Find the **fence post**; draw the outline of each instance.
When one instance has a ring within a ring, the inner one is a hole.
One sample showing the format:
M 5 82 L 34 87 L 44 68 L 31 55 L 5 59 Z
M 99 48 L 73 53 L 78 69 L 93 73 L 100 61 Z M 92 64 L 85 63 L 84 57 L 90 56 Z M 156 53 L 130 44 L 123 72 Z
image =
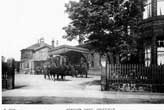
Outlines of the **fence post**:
M 14 59 L 8 59 L 7 62 L 8 67 L 7 76 L 8 74 L 7 79 L 7 89 L 13 89 L 14 88 L 15 76 L 15 70 L 14 63 L 15 63 Z
M 3 61 L 2 62 L 2 88 L 5 88 L 6 90 L 7 86 L 7 69 L 8 71 L 7 67 L 7 63 Z
M 101 91 L 107 90 L 107 65 L 106 62 L 107 64 L 106 57 L 105 56 L 101 56 Z

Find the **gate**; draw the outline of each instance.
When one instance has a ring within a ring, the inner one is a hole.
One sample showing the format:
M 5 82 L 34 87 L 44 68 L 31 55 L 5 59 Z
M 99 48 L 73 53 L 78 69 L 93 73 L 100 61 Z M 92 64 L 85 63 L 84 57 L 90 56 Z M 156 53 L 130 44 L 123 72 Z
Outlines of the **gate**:
M 14 59 L 8 59 L 7 62 L 3 62 L 2 60 L 2 88 L 5 89 L 13 89 L 15 85 L 14 83 L 15 81 L 15 65 L 14 67 L 15 63 Z

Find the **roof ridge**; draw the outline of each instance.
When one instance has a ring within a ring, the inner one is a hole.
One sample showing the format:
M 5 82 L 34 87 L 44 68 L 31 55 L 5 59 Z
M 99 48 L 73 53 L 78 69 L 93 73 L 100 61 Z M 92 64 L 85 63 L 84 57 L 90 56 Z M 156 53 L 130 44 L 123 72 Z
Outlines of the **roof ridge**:
M 40 48 L 42 48 L 46 46 L 49 46 L 47 47 L 52 48 L 52 46 L 44 42 L 42 42 L 44 43 L 40 45 L 39 43 L 36 43 L 30 46 L 29 46 L 26 48 L 24 49 L 29 49 L 36 50 Z

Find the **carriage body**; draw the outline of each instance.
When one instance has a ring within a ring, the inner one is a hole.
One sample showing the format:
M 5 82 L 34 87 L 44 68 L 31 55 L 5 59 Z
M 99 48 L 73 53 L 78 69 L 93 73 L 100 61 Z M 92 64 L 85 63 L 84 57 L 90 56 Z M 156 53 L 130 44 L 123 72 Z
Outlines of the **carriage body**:
M 60 55 L 53 57 L 49 58 L 42 68 L 43 70 L 44 68 L 43 73 L 45 77 L 45 79 L 47 75 L 49 79 L 55 79 L 57 76 L 57 79 L 62 78 L 60 79 L 64 79 L 65 76 L 70 76 L 74 77 L 83 76 L 85 75 L 87 77 L 88 72 L 88 68 L 87 63 L 83 62 L 79 64 L 75 64 L 71 63 L 71 62 L 68 57 L 64 56 L 60 56 Z

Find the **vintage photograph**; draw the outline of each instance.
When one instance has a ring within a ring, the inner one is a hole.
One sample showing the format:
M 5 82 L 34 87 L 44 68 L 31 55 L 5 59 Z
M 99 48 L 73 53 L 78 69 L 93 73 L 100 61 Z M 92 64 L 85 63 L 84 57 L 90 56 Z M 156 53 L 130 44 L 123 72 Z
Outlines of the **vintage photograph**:
M 10 2 L 4 1 L 4 7 L 5 12 L 3 16 L 5 17 L 3 23 L 1 46 L 1 63 L 2 67 L 1 71 L 2 93 L 2 105 L 9 104 L 164 104 L 164 0 L 57 0 L 11 0 Z

